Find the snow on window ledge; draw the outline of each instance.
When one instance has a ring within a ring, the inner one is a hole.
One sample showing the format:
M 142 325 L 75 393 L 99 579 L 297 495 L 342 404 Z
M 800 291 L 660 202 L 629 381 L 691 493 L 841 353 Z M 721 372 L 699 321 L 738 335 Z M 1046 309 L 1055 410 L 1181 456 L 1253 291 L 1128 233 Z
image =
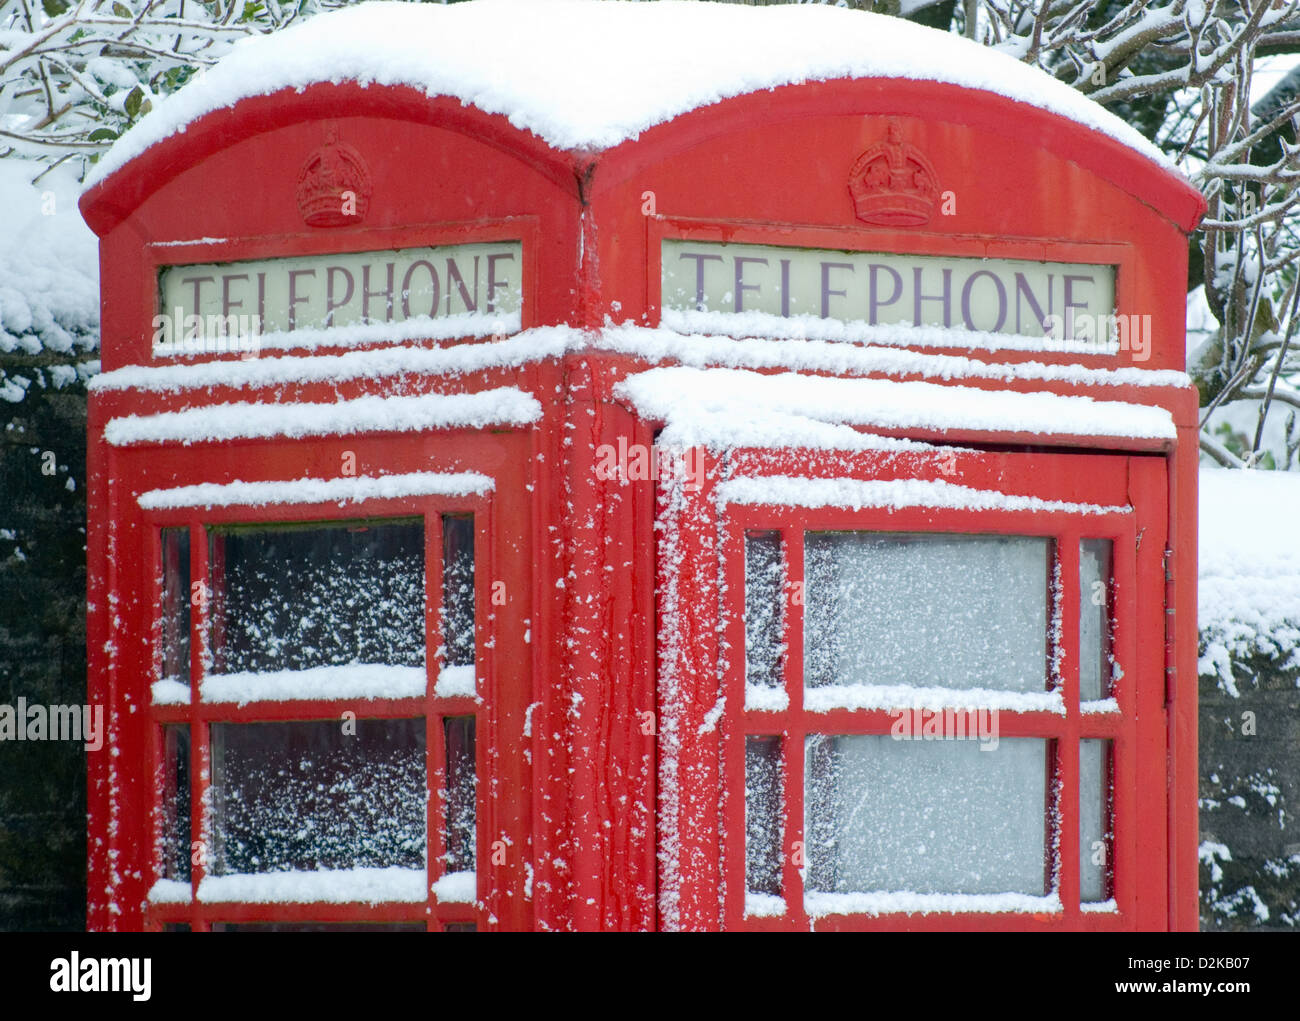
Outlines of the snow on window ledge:
M 201 702 L 210 703 L 236 703 L 240 705 L 258 701 L 288 701 L 353 698 L 368 699 L 391 699 L 424 697 L 427 677 L 425 667 L 394 666 L 378 664 L 346 664 L 299 670 L 289 670 L 258 673 L 251 672 L 207 675 L 200 683 Z
M 473 903 L 477 896 L 477 878 L 475 872 L 454 872 L 445 874 L 433 884 L 433 892 L 440 903 Z
M 1057 894 L 1038 896 L 1016 893 L 978 894 L 921 894 L 910 892 L 876 892 L 845 893 L 805 892 L 805 911 L 814 918 L 836 915 L 865 914 L 869 915 L 963 913 L 1000 914 L 1004 913 L 1057 914 L 1064 910 Z
M 190 883 L 177 880 L 161 879 L 156 881 L 149 893 L 148 898 L 151 903 L 163 904 L 189 903 L 192 895 L 192 888 Z
M 789 708 L 789 698 L 784 688 L 763 685 L 747 684 L 745 690 L 745 710 L 750 711 L 781 712 Z
M 205 877 L 199 885 L 198 900 L 204 903 L 424 903 L 427 877 L 425 870 L 390 867 L 226 875 Z
M 163 679 L 153 683 L 151 687 L 153 705 L 177 705 L 190 704 L 190 689 L 188 685 L 182 682 L 171 679 Z
M 1101 515 L 1131 513 L 1131 507 L 1076 503 L 977 489 L 946 482 L 909 479 L 864 481 L 860 480 L 771 476 L 736 478 L 718 485 L 719 503 L 771 506 L 868 508 L 900 509 L 906 507 L 924 507 L 961 510 L 1051 512 Z
M 747 892 L 745 898 L 745 916 L 750 917 L 780 917 L 786 913 L 786 904 L 784 898 L 775 895 Z
M 1118 907 L 1116 899 L 1112 898 L 1108 900 L 1100 902 L 1089 902 L 1080 904 L 1080 910 L 1085 913 L 1118 913 Z
M 1064 701 L 1059 691 L 1024 692 L 979 688 L 957 689 L 900 685 L 876 685 L 854 684 L 806 688 L 804 696 L 805 709 L 812 712 L 828 712 L 839 709 L 870 710 L 905 709 L 946 710 L 996 710 L 1012 712 L 1046 712 L 1065 715 Z
M 476 692 L 476 684 L 475 663 L 453 666 L 443 668 L 439 674 L 435 687 L 435 694 L 440 697 L 475 696 Z
M 277 504 L 356 503 L 372 499 L 391 499 L 415 496 L 445 496 L 478 495 L 491 492 L 495 482 L 488 476 L 473 472 L 448 473 L 416 472 L 396 475 L 343 477 L 327 479 L 305 478 L 285 481 L 209 483 L 146 491 L 137 498 L 141 508 L 148 510 L 194 507 L 262 506 Z
M 1104 699 L 1080 701 L 1080 713 L 1087 714 L 1119 713 L 1119 705 L 1115 697 L 1109 697 Z

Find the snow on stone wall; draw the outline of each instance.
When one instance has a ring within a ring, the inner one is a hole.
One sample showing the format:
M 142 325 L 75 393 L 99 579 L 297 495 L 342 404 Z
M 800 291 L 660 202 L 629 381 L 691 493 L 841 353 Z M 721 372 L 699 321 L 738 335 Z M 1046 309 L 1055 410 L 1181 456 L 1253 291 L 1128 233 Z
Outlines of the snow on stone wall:
M 1234 660 L 1263 656 L 1283 669 L 1300 665 L 1300 473 L 1205 468 L 1200 472 L 1198 621 L 1201 638 L 1199 673 L 1216 677 L 1225 692 L 1234 697 L 1239 693 L 1232 666 Z
M 0 159 L 0 195 L 4 196 L 5 209 L 0 219 L 0 373 L 0 400 L 18 404 L 31 386 L 60 388 L 93 372 L 95 366 L 77 365 L 76 358 L 97 350 L 99 324 L 98 251 L 96 239 L 82 219 L 76 203 L 80 185 L 67 167 L 55 168 L 33 185 L 32 180 L 44 168 L 28 161 Z M 44 355 L 53 355 L 57 364 L 47 364 Z

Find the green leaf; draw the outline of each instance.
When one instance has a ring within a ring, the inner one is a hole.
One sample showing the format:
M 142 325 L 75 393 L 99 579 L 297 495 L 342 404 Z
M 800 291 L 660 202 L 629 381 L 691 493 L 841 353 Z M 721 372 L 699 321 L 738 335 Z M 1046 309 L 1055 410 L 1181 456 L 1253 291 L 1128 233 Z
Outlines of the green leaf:
M 88 137 L 89 141 L 110 141 L 118 138 L 118 132 L 110 128 L 104 127 L 93 130 Z
M 140 115 L 142 103 L 145 101 L 145 95 L 141 86 L 136 85 L 128 94 L 124 102 L 124 109 L 130 119 L 134 120 Z
M 42 6 L 46 14 L 52 18 L 68 10 L 71 5 L 70 0 L 42 0 Z
M 125 4 L 118 2 L 114 2 L 112 8 L 114 15 L 120 18 L 129 19 L 133 18 L 133 13 Z

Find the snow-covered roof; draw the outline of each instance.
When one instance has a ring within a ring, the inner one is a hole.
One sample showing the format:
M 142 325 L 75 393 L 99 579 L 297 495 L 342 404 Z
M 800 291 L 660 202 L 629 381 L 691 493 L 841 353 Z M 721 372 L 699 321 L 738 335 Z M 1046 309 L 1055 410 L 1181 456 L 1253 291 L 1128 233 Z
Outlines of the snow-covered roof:
M 1204 650 L 1199 672 L 1218 676 L 1227 692 L 1237 694 L 1228 658 L 1260 654 L 1286 663 L 1300 654 L 1300 478 L 1300 473 L 1262 470 L 1246 471 L 1205 468 L 1200 471 L 1198 620 Z
M 950 34 L 895 18 L 820 5 L 758 7 L 666 0 L 653 3 L 602 2 L 598 0 L 480 0 L 455 5 L 379 2 L 361 4 L 318 16 L 286 31 L 241 41 L 217 67 L 164 101 L 119 140 L 88 176 L 88 189 L 203 115 L 252 97 L 323 82 L 404 85 L 501 115 L 560 150 L 599 150 L 613 147 L 679 115 L 732 97 L 795 83 L 850 78 L 907 78 L 981 89 L 1032 105 L 1101 132 L 1167 168 L 1170 161 L 1134 129 L 1070 87 L 1006 55 Z

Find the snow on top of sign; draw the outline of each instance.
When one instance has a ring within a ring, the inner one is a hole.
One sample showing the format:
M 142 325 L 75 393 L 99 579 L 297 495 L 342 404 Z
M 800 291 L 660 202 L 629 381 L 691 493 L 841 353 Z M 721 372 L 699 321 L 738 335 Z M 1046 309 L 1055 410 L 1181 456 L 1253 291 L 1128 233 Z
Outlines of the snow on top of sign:
M 809 442 L 818 423 L 895 429 L 964 430 L 1088 436 L 1129 436 L 1166 439 L 1176 436 L 1171 414 L 1163 408 L 1047 393 L 992 392 L 974 388 L 924 382 L 836 378 L 785 373 L 768 375 L 741 370 L 667 367 L 635 374 L 617 385 L 616 394 L 630 401 L 643 416 L 664 422 L 674 443 L 701 443 L 714 447 L 752 445 L 752 438 L 768 415 L 785 417 L 788 428 L 801 421 L 800 431 L 780 441 L 780 446 L 834 446 L 834 442 Z
M 1300 665 L 1300 533 L 1295 526 L 1300 518 L 1300 473 L 1261 470 L 1245 471 L 1205 467 L 1200 471 L 1198 620 L 1202 646 L 1200 674 L 1219 677 L 1220 684 L 1229 694 L 1238 695 L 1230 659 L 1261 654 L 1285 664 Z
M 143 443 L 190 443 L 269 437 L 296 437 L 377 432 L 400 432 L 455 428 L 483 428 L 495 425 L 524 425 L 539 420 L 542 408 L 536 399 L 515 388 L 504 387 L 479 393 L 401 397 L 370 396 L 333 403 L 235 403 L 141 416 L 132 415 L 109 419 L 103 434 L 111 445 L 121 446 Z
M 698 333 L 753 337 L 783 337 L 798 336 L 812 340 L 861 342 L 927 348 L 966 348 L 974 350 L 1009 350 L 1114 355 L 1121 349 L 1114 339 L 1099 343 L 1080 338 L 1056 338 L 933 325 L 918 326 L 904 323 L 873 324 L 864 320 L 844 320 L 805 314 L 784 316 L 760 311 L 733 312 L 729 311 L 663 308 L 661 316 L 662 325 L 682 333 Z
M 667 329 L 621 324 L 590 332 L 567 326 L 535 327 L 503 339 L 443 347 L 391 346 L 340 354 L 229 359 L 155 366 L 127 365 L 92 378 L 91 390 L 171 392 L 214 387 L 252 388 L 305 383 L 376 379 L 412 374 L 461 375 L 493 368 L 516 367 L 588 348 L 613 351 L 654 362 L 674 362 L 695 367 L 780 368 L 847 375 L 916 375 L 939 379 L 1034 380 L 1080 386 L 1188 387 L 1191 383 L 1185 372 L 1125 367 L 1110 369 L 1029 361 L 1012 363 L 992 362 L 956 355 L 926 353 L 872 345 L 893 328 L 875 326 L 867 344 L 784 337 L 774 339 L 686 334 Z M 950 346 L 963 347 L 962 334 L 954 330 Z
M 213 70 L 161 103 L 113 146 L 86 180 L 90 187 L 205 114 L 248 98 L 324 82 L 411 86 L 431 96 L 448 96 L 498 115 L 560 150 L 595 150 L 613 147 L 679 115 L 739 95 L 809 81 L 875 77 L 925 80 L 984 90 L 1049 111 L 1107 135 L 1167 168 L 1170 161 L 1135 130 L 1072 88 L 1008 56 L 956 36 L 896 18 L 817 5 L 755 7 L 664 0 L 651 4 L 595 2 L 588 0 L 481 0 L 459 4 L 364 3 L 315 17 L 286 31 L 241 41 Z
M 845 375 L 915 375 L 941 379 L 1038 380 L 1080 386 L 1188 387 L 1191 381 L 1185 372 L 1124 366 L 1110 369 L 1029 361 L 1011 363 L 987 362 L 969 357 L 908 351 L 904 346 L 915 342 L 916 327 L 888 325 L 866 326 L 861 335 L 827 337 L 793 336 L 790 329 L 759 334 L 741 332 L 719 335 L 623 324 L 607 326 L 589 340 L 593 346 L 656 361 L 672 361 L 695 367 L 780 368 Z M 946 337 L 945 348 L 972 347 L 969 331 L 933 329 Z M 846 324 L 821 319 L 832 328 Z
M 482 494 L 493 489 L 494 481 L 488 476 L 473 472 L 451 473 L 417 472 L 384 476 L 362 476 L 325 479 L 304 478 L 295 480 L 252 482 L 235 481 L 223 484 L 205 483 L 143 492 L 137 499 L 143 509 L 193 507 L 262 506 L 269 504 L 286 504 L 345 503 L 376 499 L 392 499 L 410 496 Z
M 88 385 L 95 391 L 124 390 L 171 392 L 210 387 L 265 387 L 293 384 L 373 379 L 410 374 L 439 375 L 462 375 L 496 367 L 513 367 L 556 356 L 581 346 L 582 332 L 569 327 L 537 327 L 500 340 L 438 347 L 392 346 L 340 354 L 249 358 L 154 366 L 128 365 L 96 376 Z

